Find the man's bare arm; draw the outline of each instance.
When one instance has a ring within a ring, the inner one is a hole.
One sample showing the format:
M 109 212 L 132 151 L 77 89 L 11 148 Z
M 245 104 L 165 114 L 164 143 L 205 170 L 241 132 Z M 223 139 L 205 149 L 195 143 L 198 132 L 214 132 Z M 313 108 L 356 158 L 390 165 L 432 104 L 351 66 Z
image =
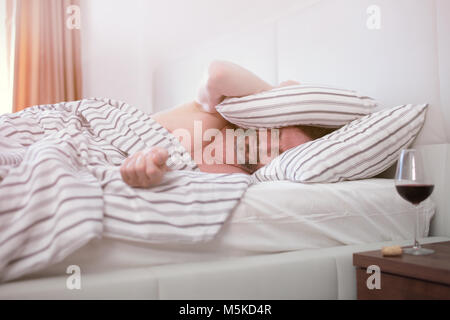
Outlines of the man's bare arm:
M 215 112 L 215 106 L 222 102 L 225 97 L 240 97 L 257 93 L 273 89 L 274 87 L 260 78 L 256 75 L 243 67 L 227 61 L 214 61 L 209 64 L 207 75 L 199 90 L 197 99 L 200 105 L 208 112 Z

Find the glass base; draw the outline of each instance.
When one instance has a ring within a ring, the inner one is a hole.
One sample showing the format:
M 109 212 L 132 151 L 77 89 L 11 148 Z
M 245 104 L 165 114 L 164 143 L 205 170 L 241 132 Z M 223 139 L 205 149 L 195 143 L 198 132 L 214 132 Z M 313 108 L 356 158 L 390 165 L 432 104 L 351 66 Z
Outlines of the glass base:
M 411 248 L 405 248 L 403 249 L 403 253 L 413 255 L 427 255 L 431 254 L 435 252 L 434 250 L 420 247 L 418 248 L 413 247 Z

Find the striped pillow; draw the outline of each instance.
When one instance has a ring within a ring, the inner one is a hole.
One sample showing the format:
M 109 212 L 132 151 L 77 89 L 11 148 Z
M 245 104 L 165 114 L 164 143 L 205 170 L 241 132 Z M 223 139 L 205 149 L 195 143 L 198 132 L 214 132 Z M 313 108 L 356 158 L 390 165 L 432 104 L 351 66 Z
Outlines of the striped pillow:
M 373 112 L 378 104 L 371 98 L 359 95 L 354 91 L 314 85 L 295 85 L 293 86 L 283 87 L 239 98 L 228 98 L 215 108 L 229 122 L 244 128 L 277 128 L 294 125 L 310 125 L 328 127 L 340 127 L 354 120 Z
M 370 178 L 382 172 L 395 163 L 402 149 L 407 148 L 413 141 L 423 126 L 428 104 L 416 105 L 409 104 L 383 110 L 354 121 L 328 135 L 293 148 L 285 152 L 273 160 L 267 165 L 254 173 L 254 177 L 257 181 L 286 180 L 305 183 L 323 183 Z

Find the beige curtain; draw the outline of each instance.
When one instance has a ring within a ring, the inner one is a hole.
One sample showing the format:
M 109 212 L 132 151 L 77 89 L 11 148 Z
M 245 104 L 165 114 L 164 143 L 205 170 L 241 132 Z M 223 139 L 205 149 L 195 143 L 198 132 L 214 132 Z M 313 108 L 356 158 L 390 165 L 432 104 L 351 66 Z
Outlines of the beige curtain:
M 66 22 L 70 17 L 67 11 L 68 6 L 79 5 L 79 0 L 13 0 L 16 5 L 16 22 L 13 103 L 14 112 L 32 105 L 56 103 L 55 102 L 76 100 L 81 98 L 81 69 L 80 46 L 80 29 L 67 27 Z
M 6 55 L 8 58 L 6 63 L 7 63 L 6 69 L 7 68 L 8 69 L 12 67 L 13 66 L 9 65 L 12 60 L 11 57 L 14 47 L 13 49 L 14 41 L 13 43 L 13 38 L 15 34 L 15 14 L 16 16 L 15 6 L 14 2 L 11 0 L 9 0 L 5 2 L 6 19 L 5 28 L 6 45 L 5 52 L 6 50 Z
M 15 24 L 15 8 L 11 0 L 0 1 L 0 114 L 12 112 L 12 93 L 13 71 L 12 73 L 13 59 L 12 50 L 14 46 L 13 42 L 14 38 Z

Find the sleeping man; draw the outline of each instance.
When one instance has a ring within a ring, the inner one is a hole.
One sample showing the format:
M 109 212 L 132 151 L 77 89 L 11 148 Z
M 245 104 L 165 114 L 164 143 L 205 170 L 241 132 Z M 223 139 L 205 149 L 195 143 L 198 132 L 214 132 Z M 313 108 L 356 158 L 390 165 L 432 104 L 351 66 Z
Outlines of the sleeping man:
M 223 150 L 220 155 L 216 154 L 213 162 L 205 159 L 205 151 L 211 143 L 215 143 L 219 135 L 225 136 L 230 132 L 239 128 L 227 121 L 216 111 L 215 107 L 228 97 L 241 97 L 273 89 L 275 88 L 247 70 L 233 63 L 222 61 L 214 61 L 209 65 L 206 79 L 201 83 L 196 101 L 189 102 L 170 110 L 154 114 L 151 117 L 162 126 L 177 137 L 182 145 L 189 153 L 196 163 L 200 171 L 216 173 L 242 173 L 251 174 L 269 162 L 276 155 L 296 146 L 318 138 L 330 132 L 330 129 L 302 126 L 293 126 L 276 129 L 268 130 L 265 135 L 256 135 L 257 153 L 253 159 L 249 152 L 253 149 L 248 147 L 251 142 L 250 136 L 244 137 L 247 148 L 244 149 L 244 161 L 239 161 L 238 154 L 228 158 L 226 154 L 235 148 L 234 140 L 220 139 Z M 149 150 L 143 150 L 136 153 L 127 158 L 122 165 L 120 170 L 123 180 L 132 187 L 150 187 L 158 184 L 167 170 L 166 162 L 168 158 L 168 152 L 164 148 L 154 147 Z M 199 127 L 203 136 L 207 131 L 211 137 L 210 141 L 202 139 L 200 143 L 186 137 L 194 137 Z M 299 84 L 293 80 L 281 83 L 278 87 Z M 257 157 L 261 154 L 271 155 L 267 157 Z

